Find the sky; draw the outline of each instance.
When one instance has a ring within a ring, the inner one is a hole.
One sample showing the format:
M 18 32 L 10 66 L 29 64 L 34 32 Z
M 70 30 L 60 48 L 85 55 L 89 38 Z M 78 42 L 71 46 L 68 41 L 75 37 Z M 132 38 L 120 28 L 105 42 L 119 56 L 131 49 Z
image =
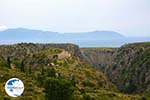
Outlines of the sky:
M 132 36 L 143 37 L 150 36 L 150 0 L 0 0 L 0 30 L 4 30 L 10 28 L 16 28 L 21 27 L 25 28 L 42 30 L 60 32 L 76 32 L 99 31 L 103 30 L 114 31 L 118 32 L 126 36 Z

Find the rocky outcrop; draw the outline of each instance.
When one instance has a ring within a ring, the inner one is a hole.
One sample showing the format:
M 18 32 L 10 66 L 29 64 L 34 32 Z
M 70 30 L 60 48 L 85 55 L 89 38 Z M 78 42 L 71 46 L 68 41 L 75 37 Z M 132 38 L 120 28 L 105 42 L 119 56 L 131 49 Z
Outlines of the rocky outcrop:
M 125 45 L 119 48 L 113 49 L 112 48 L 110 53 L 110 49 L 105 49 L 105 50 L 101 48 L 102 49 L 91 50 L 93 49 L 82 49 L 82 52 L 85 58 L 90 63 L 96 67 L 96 69 L 97 69 L 105 73 L 111 82 L 113 82 L 118 88 L 121 92 L 130 93 L 142 93 L 149 94 L 150 92 L 150 43 L 134 43 L 136 44 L 131 44 Z
M 67 51 L 63 50 L 62 52 L 58 54 L 58 59 L 63 59 L 71 57 L 71 54 Z

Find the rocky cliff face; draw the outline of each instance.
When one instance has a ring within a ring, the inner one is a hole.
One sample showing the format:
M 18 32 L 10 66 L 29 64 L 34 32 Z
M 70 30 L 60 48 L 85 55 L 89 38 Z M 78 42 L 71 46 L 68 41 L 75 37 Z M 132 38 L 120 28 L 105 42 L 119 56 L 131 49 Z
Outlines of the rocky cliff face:
M 93 65 L 99 70 L 105 73 L 111 82 L 113 82 L 117 86 L 120 91 L 127 93 L 143 93 L 150 94 L 150 43 L 136 43 L 134 44 L 130 44 L 123 46 L 119 48 L 113 49 L 98 49 L 94 50 L 90 49 L 82 49 L 82 52 L 86 60 Z
M 87 62 L 93 66 L 98 70 L 104 72 L 102 73 L 106 73 L 107 66 L 108 67 L 112 66 L 113 61 L 113 57 L 112 59 L 114 53 L 116 49 L 114 48 L 82 48 L 81 51 L 84 58 L 86 62 Z
M 128 93 L 141 93 L 145 92 L 146 93 L 150 93 L 150 43 L 137 43 L 135 44 L 131 44 L 123 46 L 116 51 L 113 55 L 113 62 L 112 66 L 108 69 L 107 70 L 107 75 L 112 82 L 116 84 L 121 91 Z

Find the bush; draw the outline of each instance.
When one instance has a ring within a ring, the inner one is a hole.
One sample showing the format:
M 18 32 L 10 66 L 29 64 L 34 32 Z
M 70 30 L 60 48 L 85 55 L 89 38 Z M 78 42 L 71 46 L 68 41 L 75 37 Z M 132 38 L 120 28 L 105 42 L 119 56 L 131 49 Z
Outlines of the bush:
M 44 91 L 46 95 L 46 99 L 49 100 L 70 100 L 72 99 L 72 95 L 74 90 L 73 86 L 70 81 L 60 79 L 52 78 L 47 78 L 44 83 L 44 89 L 45 89 Z
M 83 98 L 85 100 L 96 100 L 90 96 L 91 95 L 85 94 L 84 93 Z
M 5 60 L 1 55 L 0 57 L 0 67 L 8 66 L 7 65 Z
M 47 71 L 47 76 L 50 77 L 56 77 L 56 73 L 54 68 L 52 67 L 50 68 L 48 68 Z
M 86 87 L 94 87 L 95 85 L 95 84 L 89 81 L 86 81 L 82 82 L 82 85 Z

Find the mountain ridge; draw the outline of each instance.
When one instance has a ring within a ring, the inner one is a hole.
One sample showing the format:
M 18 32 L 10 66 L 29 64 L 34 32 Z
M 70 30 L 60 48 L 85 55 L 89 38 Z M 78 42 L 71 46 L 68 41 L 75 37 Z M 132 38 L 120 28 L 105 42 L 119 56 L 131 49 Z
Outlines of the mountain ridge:
M 63 33 L 48 31 L 35 30 L 31 29 L 19 28 L 15 28 L 17 29 L 9 29 L 4 31 L 0 31 L 0 44 L 15 44 L 24 42 L 29 43 L 66 43 L 71 43 L 79 45 L 81 47 L 120 47 L 120 46 L 128 43 L 141 42 L 146 42 L 150 41 L 150 37 L 127 37 L 117 32 L 113 31 L 98 31 L 80 32 L 73 32 Z
M 12 42 L 10 41 L 26 42 L 30 41 L 31 42 L 44 42 L 42 41 L 55 43 L 60 42 L 68 42 L 66 43 L 70 42 L 72 43 L 76 41 L 86 41 L 101 40 L 105 40 L 114 39 L 123 38 L 124 36 L 119 33 L 111 31 L 99 31 L 83 32 L 78 32 L 76 33 L 72 32 L 68 33 L 63 33 L 47 31 L 36 30 L 21 28 L 18 28 L 14 29 L 9 29 L 4 31 L 0 31 L 0 39 L 2 40 L 6 40 Z

